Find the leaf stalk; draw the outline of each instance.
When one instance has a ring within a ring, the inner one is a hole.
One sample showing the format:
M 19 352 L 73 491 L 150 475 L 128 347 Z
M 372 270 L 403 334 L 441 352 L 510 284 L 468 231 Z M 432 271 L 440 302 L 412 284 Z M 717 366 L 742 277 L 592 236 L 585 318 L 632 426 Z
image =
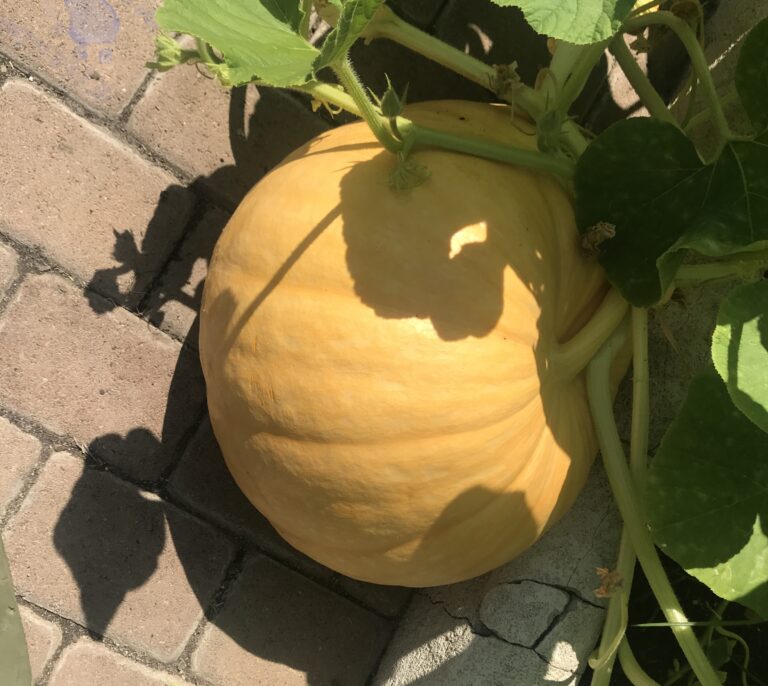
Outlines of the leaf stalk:
M 346 58 L 333 65 L 333 69 L 340 82 L 355 103 L 361 115 L 384 148 L 393 153 L 399 152 L 402 147 L 402 142 L 394 137 L 386 125 L 382 116 L 378 113 L 357 76 L 348 58 Z
M 620 327 L 600 350 L 589 365 L 587 373 L 587 390 L 593 418 L 606 471 L 613 493 L 630 539 L 651 588 L 668 621 L 676 625 L 687 620 L 662 565 L 648 530 L 642 506 L 625 457 L 613 414 L 613 402 L 610 385 L 610 374 L 612 361 L 623 344 L 626 333 L 625 327 Z M 691 627 L 677 625 L 670 628 L 702 686 L 720 686 L 720 680 L 708 660 Z
M 617 289 L 612 288 L 606 295 L 597 310 L 587 324 L 569 340 L 561 344 L 550 356 L 550 362 L 556 373 L 567 379 L 572 379 L 584 370 L 597 352 L 624 319 L 629 305 Z
M 648 313 L 646 309 L 633 307 L 631 313 L 633 364 L 632 378 L 633 386 L 632 419 L 630 445 L 630 468 L 634 482 L 638 490 L 642 491 L 646 477 L 649 428 L 649 381 L 648 358 Z M 622 532 L 617 563 L 617 571 L 621 580 L 623 593 L 612 596 L 610 600 L 598 654 L 603 655 L 608 649 L 611 638 L 619 629 L 620 617 L 631 591 L 636 560 L 636 556 L 625 526 Z M 633 684 L 658 685 L 646 675 L 637 662 L 625 636 L 618 654 L 624 672 Z M 613 666 L 613 658 L 603 663 L 600 670 L 596 670 L 591 686 L 608 686 Z M 633 680 L 628 670 L 634 673 L 638 680 Z
M 672 30 L 682 43 L 688 53 L 692 66 L 708 100 L 715 126 L 722 140 L 727 142 L 733 136 L 723 110 L 722 104 L 718 96 L 705 54 L 702 49 L 696 34 L 686 22 L 669 11 L 657 11 L 653 13 L 627 19 L 624 24 L 624 30 L 632 34 L 652 25 L 662 25 Z
M 681 288 L 700 285 L 706 282 L 741 279 L 746 281 L 758 279 L 768 267 L 768 250 L 738 253 L 719 261 L 700 264 L 693 264 L 680 266 L 674 279 L 674 285 Z
M 618 34 L 610 43 L 609 49 L 624 73 L 627 79 L 639 96 L 641 101 L 652 116 L 660 120 L 678 126 L 677 120 L 669 110 L 650 80 L 637 63 L 625 41 L 624 34 Z
M 547 109 L 547 99 L 544 93 L 537 91 L 521 82 L 510 91 L 497 87 L 499 73 L 497 66 L 489 65 L 474 57 L 413 26 L 399 17 L 388 7 L 382 5 L 361 35 L 368 41 L 380 38 L 389 39 L 419 54 L 493 92 L 502 100 L 525 111 L 534 121 L 538 121 Z M 587 141 L 573 121 L 564 121 L 562 130 L 563 140 L 576 159 L 587 147 Z

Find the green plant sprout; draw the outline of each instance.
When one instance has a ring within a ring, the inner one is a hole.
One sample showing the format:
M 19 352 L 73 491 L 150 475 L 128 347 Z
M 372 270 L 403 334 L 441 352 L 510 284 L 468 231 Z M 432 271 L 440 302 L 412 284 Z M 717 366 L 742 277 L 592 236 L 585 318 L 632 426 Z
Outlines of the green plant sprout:
M 740 667 L 742 683 L 765 683 L 749 675 L 750 649 L 718 610 L 712 622 L 690 622 L 660 561 L 660 550 L 727 603 L 740 603 L 763 619 L 768 618 L 768 315 L 768 107 L 768 19 L 754 26 L 741 46 L 733 93 L 720 97 L 702 48 L 703 13 L 697 0 L 655 0 L 636 5 L 632 0 L 494 0 L 498 5 L 519 7 L 535 31 L 555 41 L 551 63 L 532 86 L 521 81 L 515 65 L 489 65 L 410 25 L 377 0 L 166 0 L 156 14 L 164 34 L 158 36 L 155 69 L 166 70 L 184 63 L 200 63 L 228 87 L 251 83 L 300 91 L 331 111 L 344 110 L 364 119 L 383 147 L 394 155 L 391 183 L 401 190 L 423 183 L 430 172 L 412 161 L 411 152 L 421 147 L 436 147 L 529 168 L 558 178 L 572 194 L 579 230 L 587 241 L 598 227 L 609 227 L 594 251 L 614 289 L 584 329 L 563 348 L 568 370 L 587 371 L 589 401 L 603 459 L 624 527 L 614 573 L 621 585 L 610 597 L 602 639 L 591 660 L 593 686 L 608 685 L 617 658 L 631 683 L 648 686 L 659 684 L 645 672 L 627 641 L 628 604 L 636 558 L 687 661 L 665 682 L 720 686 L 729 660 Z M 431 129 L 408 120 L 404 99 L 391 84 L 381 98 L 371 96 L 352 65 L 348 51 L 357 40 L 390 39 L 489 90 L 537 128 L 538 150 L 529 150 Z M 714 281 L 733 281 L 737 285 L 722 301 L 712 344 L 712 367 L 693 379 L 682 407 L 649 465 L 648 311 L 662 305 L 675 290 Z M 620 121 L 598 135 L 585 131 L 571 117 L 571 108 L 606 49 L 610 51 L 651 116 Z M 674 33 L 687 53 L 693 70 L 678 104 L 668 107 L 637 62 L 624 37 L 630 34 L 640 49 L 648 49 L 643 31 Z M 633 396 L 630 452 L 628 461 L 613 417 L 610 365 L 628 335 L 633 343 Z M 739 103 L 753 126 L 750 135 L 735 134 L 722 100 Z M 310 15 L 314 11 L 332 26 L 320 48 L 308 42 Z M 706 158 L 688 134 L 708 123 L 716 144 Z M 195 50 L 183 49 L 171 33 L 188 34 L 198 40 Z M 704 100 L 705 110 L 694 113 L 693 102 Z

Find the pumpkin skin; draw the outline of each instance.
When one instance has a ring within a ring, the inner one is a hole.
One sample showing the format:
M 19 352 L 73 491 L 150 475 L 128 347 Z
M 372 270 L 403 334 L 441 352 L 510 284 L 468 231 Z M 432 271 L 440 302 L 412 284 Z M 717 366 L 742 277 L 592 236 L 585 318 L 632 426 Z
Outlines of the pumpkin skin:
M 229 469 L 243 492 L 291 545 L 321 563 L 348 576 L 370 582 L 423 587 L 473 578 L 507 562 L 528 547 L 570 507 L 583 485 L 597 450 L 582 374 L 571 376 L 556 368 L 552 354 L 585 324 L 608 289 L 598 265 L 581 257 L 570 198 L 554 179 L 525 169 L 437 149 L 417 150 L 412 157 L 429 168 L 432 177 L 409 191 L 393 191 L 386 183 L 394 161 L 361 122 L 325 132 L 294 153 L 253 188 L 226 226 L 212 257 L 201 312 L 200 349 L 212 425 Z M 455 100 L 412 105 L 406 115 L 422 125 L 532 148 L 534 133 L 502 107 Z

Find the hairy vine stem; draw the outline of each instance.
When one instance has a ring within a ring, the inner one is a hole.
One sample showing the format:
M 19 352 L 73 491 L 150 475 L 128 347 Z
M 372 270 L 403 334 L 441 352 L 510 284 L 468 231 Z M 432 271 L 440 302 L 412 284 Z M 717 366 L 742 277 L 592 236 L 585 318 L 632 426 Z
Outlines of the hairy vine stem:
M 494 90 L 497 77 L 497 69 L 419 29 L 400 18 L 387 6 L 383 4 L 361 35 L 368 41 L 382 37 L 391 40 L 449 69 L 488 90 Z M 544 106 L 541 94 L 521 82 L 515 93 L 514 102 L 535 118 L 543 112 Z
M 587 372 L 587 387 L 592 414 L 607 475 L 630 540 L 654 594 L 668 621 L 672 624 L 671 629 L 681 648 L 702 686 L 720 686 L 720 681 L 691 628 L 678 624 L 687 620 L 662 565 L 648 530 L 640 499 L 628 467 L 613 414 L 610 381 L 611 364 L 616 354 L 623 344 L 626 333 L 625 327 L 620 327 L 600 350 L 589 365 Z
M 394 137 L 387 127 L 380 113 L 376 109 L 366 93 L 355 72 L 348 57 L 333 65 L 333 69 L 339 80 L 355 103 L 361 115 L 365 120 L 380 143 L 389 151 L 395 153 L 399 152 L 402 147 L 402 142 Z
M 569 161 L 533 150 L 527 150 L 480 139 L 456 135 L 420 126 L 403 117 L 396 117 L 396 129 L 403 140 L 395 139 L 387 128 L 386 132 L 387 140 L 394 140 L 397 147 L 384 146 L 392 152 L 410 151 L 415 145 L 435 146 L 484 158 L 522 166 L 553 174 L 567 180 L 573 177 L 574 169 L 573 164 Z M 362 103 L 356 98 L 332 84 L 319 82 L 312 82 L 293 88 L 297 91 L 309 94 L 318 101 L 336 106 L 365 119 L 370 124 L 371 120 L 385 128 L 385 119 L 365 95 L 365 100 L 368 104 L 368 116 L 364 117 Z
M 574 166 L 570 161 L 533 150 L 528 150 L 501 144 L 495 141 L 466 137 L 420 126 L 402 117 L 397 117 L 397 127 L 408 147 L 421 145 L 437 147 L 501 162 L 522 166 L 554 174 L 565 179 L 572 179 L 574 172 Z
M 606 295 L 599 307 L 587 324 L 575 335 L 569 340 L 561 344 L 557 350 L 552 353 L 550 362 L 557 373 L 563 377 L 572 379 L 585 369 L 596 353 L 624 319 L 629 306 L 627 302 L 616 289 L 611 289 Z
M 631 319 L 633 354 L 632 376 L 633 388 L 632 417 L 630 447 L 630 468 L 634 482 L 640 492 L 643 488 L 646 474 L 649 427 L 649 382 L 648 359 L 648 313 L 646 309 L 633 307 L 631 311 Z M 616 567 L 623 593 L 613 595 L 609 602 L 603 633 L 598 650 L 598 656 L 603 656 L 608 651 L 612 639 L 620 630 L 621 617 L 626 610 L 625 606 L 632 587 L 636 558 L 626 527 L 622 532 Z M 591 686 L 608 686 L 613 666 L 612 656 L 595 669 Z M 625 636 L 618 654 L 623 668 L 625 668 L 622 655 L 630 662 L 635 659 Z M 635 668 L 630 663 L 627 668 L 638 674 L 641 672 L 639 665 Z M 641 676 L 636 682 L 628 675 L 633 683 L 656 683 L 643 681 Z
M 642 668 L 638 662 L 628 642 L 625 639 L 619 647 L 618 654 L 619 660 L 623 671 L 625 675 L 634 686 L 660 686 L 660 684 L 649 676 Z
M 648 78 L 632 55 L 624 39 L 624 34 L 619 34 L 611 41 L 609 49 L 642 102 L 652 116 L 660 120 L 677 125 L 677 121 L 664 102 Z
M 678 37 L 688 53 L 693 68 L 708 100 L 714 122 L 718 132 L 723 141 L 730 140 L 733 136 L 723 110 L 722 104 L 718 96 L 707 61 L 696 34 L 685 21 L 668 11 L 658 11 L 651 14 L 643 15 L 627 19 L 624 23 L 624 30 L 632 34 L 652 25 L 662 25 L 672 30 Z
M 680 266 L 674 279 L 675 287 L 698 286 L 705 282 L 736 279 L 751 280 L 758 278 L 768 267 L 768 250 L 736 253 L 718 261 L 699 264 L 684 265 Z
M 500 99 L 526 112 L 536 122 L 547 110 L 547 96 L 521 82 L 515 82 L 513 87 L 501 87 L 499 77 L 500 69 L 499 65 L 489 65 L 470 55 L 413 26 L 399 17 L 390 9 L 383 4 L 361 35 L 368 41 L 380 38 L 387 38 L 431 60 L 481 86 L 496 93 Z M 587 148 L 587 141 L 574 122 L 565 120 L 562 127 L 563 141 L 575 159 Z
M 557 53 L 565 47 L 568 51 L 573 60 L 570 71 L 559 88 L 553 107 L 565 119 L 572 105 L 583 90 L 592 72 L 604 53 L 606 41 L 584 46 L 572 46 L 567 44 L 557 49 L 553 62 L 554 66 L 557 57 Z

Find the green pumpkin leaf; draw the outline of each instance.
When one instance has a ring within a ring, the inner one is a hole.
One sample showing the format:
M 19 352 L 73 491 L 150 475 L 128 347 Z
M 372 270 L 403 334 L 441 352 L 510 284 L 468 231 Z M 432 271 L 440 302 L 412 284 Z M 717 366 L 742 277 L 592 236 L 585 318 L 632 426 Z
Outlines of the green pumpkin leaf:
M 497 5 L 518 7 L 522 10 L 528 23 L 540 34 L 577 44 L 588 44 L 595 43 L 608 39 L 618 31 L 622 22 L 634 5 L 634 0 L 493 0 Z
M 732 401 L 748 418 L 764 431 L 768 433 L 768 280 L 737 286 L 721 303 L 712 343 L 712 358 L 718 372 L 726 383 Z
M 294 32 L 298 31 L 304 14 L 301 5 L 301 0 L 260 0 L 261 4 L 277 19 L 283 23 L 289 25 Z
M 321 52 L 314 67 L 318 70 L 340 59 L 344 59 L 348 51 L 373 17 L 376 11 L 382 3 L 382 0 L 346 0 L 343 4 L 337 25 L 329 34 L 324 41 Z
M 32 682 L 31 670 L 28 656 L 27 645 L 16 601 L 12 579 L 8 562 L 3 545 L 2 538 L 0 538 L 0 683 L 6 686 L 29 686 Z
M 677 248 L 690 248 L 704 255 L 718 257 L 746 250 L 758 250 L 768 246 L 768 134 L 752 141 L 732 141 L 725 146 L 717 160 L 706 168 L 706 174 L 699 178 L 698 183 L 705 192 L 705 203 L 694 220 L 686 227 Z
M 750 32 L 742 46 L 735 74 L 735 85 L 745 110 L 749 116 L 756 129 L 761 132 L 768 129 L 768 18 L 756 25 Z
M 768 244 L 768 134 L 751 141 L 733 141 L 728 143 L 714 162 L 707 166 L 701 161 L 691 141 L 674 125 L 647 118 L 635 118 L 614 124 L 591 144 L 577 163 L 575 183 L 579 229 L 586 234 L 599 223 L 611 224 L 616 235 L 600 244 L 598 257 L 612 283 L 636 306 L 649 306 L 657 302 L 670 284 L 686 249 L 714 257 L 763 248 Z
M 733 404 L 724 383 L 713 369 L 695 377 L 680 413 L 670 426 L 650 467 L 645 492 L 645 503 L 651 532 L 658 546 L 693 576 L 705 584 L 718 596 L 741 603 L 768 619 L 768 442 L 764 433 L 743 415 Z
M 736 641 L 728 638 L 719 638 L 712 641 L 707 648 L 706 653 L 713 667 L 716 669 L 723 667 L 731 660 Z
M 312 73 L 314 61 L 320 53 L 297 32 L 301 17 L 297 0 L 165 0 L 156 15 L 158 25 L 166 31 L 184 33 L 202 39 L 218 51 L 225 61 L 215 69 L 218 77 L 228 86 L 240 85 L 257 79 L 273 86 L 283 87 L 305 83 Z
M 687 217 L 687 223 L 703 202 L 706 191 L 705 169 L 691 141 L 675 127 L 653 119 L 634 118 L 613 125 L 591 143 L 578 162 L 575 179 L 578 224 L 583 234 L 602 222 L 613 225 L 616 235 L 601 244 L 599 258 L 609 278 L 629 301 L 638 306 L 648 306 L 658 301 L 674 275 L 682 256 L 672 250 L 684 227 L 680 217 Z

